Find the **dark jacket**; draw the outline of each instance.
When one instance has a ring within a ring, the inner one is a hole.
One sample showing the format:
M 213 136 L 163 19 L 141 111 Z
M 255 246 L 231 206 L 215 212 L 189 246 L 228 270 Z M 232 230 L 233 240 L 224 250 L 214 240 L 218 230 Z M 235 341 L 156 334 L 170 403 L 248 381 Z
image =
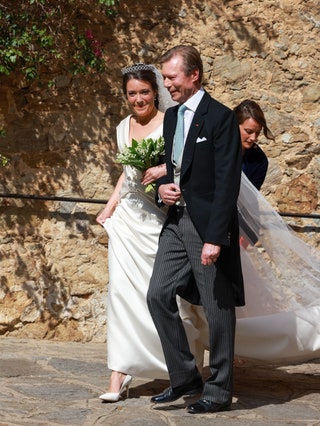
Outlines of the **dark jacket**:
M 181 167 L 180 186 L 184 198 L 186 202 L 189 214 L 204 243 L 220 244 L 222 248 L 217 265 L 231 281 L 234 289 L 236 305 L 240 306 L 244 305 L 244 297 L 243 282 L 240 258 L 238 217 L 236 204 L 240 186 L 242 152 L 238 125 L 236 117 L 230 109 L 213 99 L 206 91 L 196 111 L 186 140 Z M 172 148 L 177 118 L 177 106 L 167 110 L 164 119 L 165 156 L 167 171 L 167 175 L 158 181 L 157 185 L 173 182 L 173 167 L 171 161 Z M 171 206 L 168 213 L 169 218 L 173 208 Z
M 268 158 L 260 147 L 255 143 L 252 148 L 245 150 L 243 154 L 242 165 L 242 169 L 244 173 L 253 185 L 254 185 L 259 191 L 265 179 L 268 167 Z

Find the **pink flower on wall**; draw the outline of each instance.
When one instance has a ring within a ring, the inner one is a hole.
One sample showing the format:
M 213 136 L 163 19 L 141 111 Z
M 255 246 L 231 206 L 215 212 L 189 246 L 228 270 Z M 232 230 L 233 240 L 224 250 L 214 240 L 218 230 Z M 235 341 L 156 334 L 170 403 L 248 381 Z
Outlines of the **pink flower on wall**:
M 89 43 L 91 48 L 94 55 L 95 56 L 99 58 L 102 58 L 102 54 L 101 45 L 100 41 L 96 40 L 93 35 L 92 31 L 88 30 L 86 30 L 85 33 L 85 37 Z

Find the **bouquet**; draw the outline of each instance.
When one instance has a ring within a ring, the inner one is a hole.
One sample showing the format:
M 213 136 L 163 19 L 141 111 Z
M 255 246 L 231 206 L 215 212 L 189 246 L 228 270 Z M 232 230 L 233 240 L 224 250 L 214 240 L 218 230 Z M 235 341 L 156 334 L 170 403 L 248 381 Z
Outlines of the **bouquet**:
M 131 146 L 126 146 L 121 153 L 117 154 L 116 162 L 125 165 L 129 165 L 134 167 L 142 172 L 146 170 L 151 167 L 156 166 L 160 163 L 160 157 L 164 155 L 164 139 L 162 136 L 157 139 L 148 138 L 144 139 L 139 142 L 132 138 L 132 142 Z M 145 187 L 145 192 L 149 192 L 155 188 L 155 184 L 151 183 Z

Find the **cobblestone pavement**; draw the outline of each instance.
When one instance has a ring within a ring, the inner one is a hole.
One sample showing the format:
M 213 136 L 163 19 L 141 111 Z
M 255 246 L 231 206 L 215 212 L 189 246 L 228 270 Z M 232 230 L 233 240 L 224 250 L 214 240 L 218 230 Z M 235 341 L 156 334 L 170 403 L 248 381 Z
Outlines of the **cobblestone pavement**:
M 181 399 L 171 405 L 155 406 L 150 403 L 151 396 L 162 391 L 169 383 L 164 380 L 151 381 L 135 378 L 130 389 L 130 397 L 115 403 L 104 403 L 99 400 L 98 396 L 105 391 L 110 373 L 106 366 L 106 345 L 99 343 L 83 343 L 25 340 L 2 337 L 0 341 L 1 348 L 0 359 L 0 426 L 23 425 L 42 426 L 47 425 L 79 425 L 90 426 L 94 425 L 131 426 L 202 426 L 206 425 L 241 426 L 284 426 L 311 426 L 320 425 L 320 359 L 313 360 L 308 363 L 297 365 L 275 366 L 251 361 L 237 362 L 235 366 L 235 388 L 233 402 L 231 411 L 217 414 L 197 415 L 188 414 L 184 406 L 191 402 Z

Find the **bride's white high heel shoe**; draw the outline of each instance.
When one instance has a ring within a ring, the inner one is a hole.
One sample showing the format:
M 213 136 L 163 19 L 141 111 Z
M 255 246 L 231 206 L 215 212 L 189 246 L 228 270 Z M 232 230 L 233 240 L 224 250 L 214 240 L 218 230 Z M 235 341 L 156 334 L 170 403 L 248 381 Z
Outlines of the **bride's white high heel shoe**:
M 111 402 L 117 402 L 120 398 L 121 394 L 123 393 L 124 389 L 126 389 L 126 393 L 127 399 L 129 396 L 129 386 L 132 381 L 132 376 L 128 375 L 126 375 L 118 393 L 105 393 L 99 396 L 101 397 L 98 397 L 104 401 Z

